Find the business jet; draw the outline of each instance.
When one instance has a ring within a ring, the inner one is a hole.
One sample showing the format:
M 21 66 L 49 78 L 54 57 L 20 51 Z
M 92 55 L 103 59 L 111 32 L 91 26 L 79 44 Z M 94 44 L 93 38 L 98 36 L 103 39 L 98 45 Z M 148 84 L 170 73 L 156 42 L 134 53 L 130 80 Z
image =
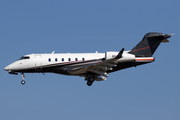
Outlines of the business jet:
M 153 62 L 155 60 L 152 56 L 161 42 L 170 42 L 166 39 L 171 37 L 171 34 L 166 34 L 154 32 L 151 32 L 146 34 L 143 38 L 133 49 L 125 52 L 123 47 L 120 51 L 121 52 L 116 52 L 110 51 L 103 53 L 97 53 L 99 52 L 91 53 L 72 53 L 60 54 L 54 53 L 54 51 L 50 54 L 29 54 L 22 57 L 20 59 L 5 67 L 4 70 L 11 74 L 18 75 L 16 74 L 21 73 L 21 77 L 22 79 L 21 84 L 25 84 L 25 79 L 24 73 L 54 73 L 66 75 L 85 77 L 85 81 L 87 81 L 87 86 L 91 86 L 94 81 L 105 81 L 108 76 L 108 74 L 116 71 L 131 67 L 136 67 L 136 66 L 145 64 Z

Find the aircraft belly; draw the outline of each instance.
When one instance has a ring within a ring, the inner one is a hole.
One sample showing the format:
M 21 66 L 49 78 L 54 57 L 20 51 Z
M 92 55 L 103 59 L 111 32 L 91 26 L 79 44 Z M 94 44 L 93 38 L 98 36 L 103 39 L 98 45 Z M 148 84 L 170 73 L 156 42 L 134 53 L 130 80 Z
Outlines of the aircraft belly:
M 128 62 L 124 63 L 118 63 L 116 67 L 113 67 L 113 69 L 109 71 L 106 72 L 108 73 L 115 72 L 116 71 L 128 68 L 133 67 L 135 67 L 141 65 L 149 63 L 147 62 Z

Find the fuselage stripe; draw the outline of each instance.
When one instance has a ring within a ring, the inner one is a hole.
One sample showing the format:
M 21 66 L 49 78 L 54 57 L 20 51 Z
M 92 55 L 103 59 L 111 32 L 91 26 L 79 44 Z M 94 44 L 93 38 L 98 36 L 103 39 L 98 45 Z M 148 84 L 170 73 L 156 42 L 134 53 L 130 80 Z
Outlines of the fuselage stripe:
M 134 60 L 139 61 L 154 61 L 154 58 L 137 58 Z

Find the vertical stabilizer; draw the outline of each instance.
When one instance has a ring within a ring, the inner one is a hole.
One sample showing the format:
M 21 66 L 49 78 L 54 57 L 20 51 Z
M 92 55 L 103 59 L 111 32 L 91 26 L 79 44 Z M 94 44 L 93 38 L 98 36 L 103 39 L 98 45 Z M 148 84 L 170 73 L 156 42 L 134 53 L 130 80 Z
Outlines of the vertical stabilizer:
M 147 33 L 144 37 L 141 42 L 136 45 L 136 46 L 128 53 L 133 54 L 138 57 L 151 57 L 154 53 L 162 41 L 163 42 L 168 40 L 166 39 L 171 37 L 171 35 L 167 34 L 160 33 L 154 32 L 149 32 L 151 33 Z

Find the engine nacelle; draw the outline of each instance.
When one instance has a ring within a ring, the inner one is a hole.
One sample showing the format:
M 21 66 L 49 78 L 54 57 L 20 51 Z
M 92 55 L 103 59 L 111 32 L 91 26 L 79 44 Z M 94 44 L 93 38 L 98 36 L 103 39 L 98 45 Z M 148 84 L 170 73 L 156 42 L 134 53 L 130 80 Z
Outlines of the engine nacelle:
M 106 52 L 105 55 L 105 60 L 112 59 L 110 58 L 115 58 L 118 54 L 118 52 Z

